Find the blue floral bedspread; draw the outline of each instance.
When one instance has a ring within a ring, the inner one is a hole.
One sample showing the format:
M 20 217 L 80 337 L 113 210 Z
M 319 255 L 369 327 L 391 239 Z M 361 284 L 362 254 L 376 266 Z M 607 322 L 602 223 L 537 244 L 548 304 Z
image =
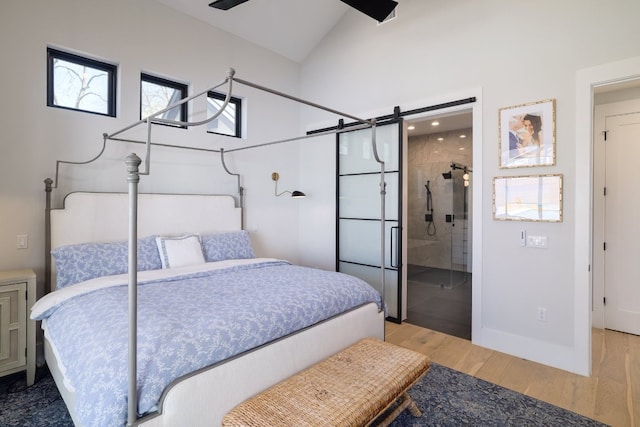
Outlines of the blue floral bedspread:
M 205 272 L 192 273 L 173 278 L 140 283 L 138 290 L 138 412 L 143 414 L 156 410 L 163 390 L 175 379 L 192 372 L 369 302 L 380 304 L 380 295 L 370 286 L 359 279 L 344 274 L 291 265 L 284 261 L 272 260 Z M 127 285 L 123 284 L 89 292 L 61 302 L 40 316 L 46 319 L 46 334 L 54 344 L 77 396 L 77 417 L 84 426 L 124 426 L 127 418 Z

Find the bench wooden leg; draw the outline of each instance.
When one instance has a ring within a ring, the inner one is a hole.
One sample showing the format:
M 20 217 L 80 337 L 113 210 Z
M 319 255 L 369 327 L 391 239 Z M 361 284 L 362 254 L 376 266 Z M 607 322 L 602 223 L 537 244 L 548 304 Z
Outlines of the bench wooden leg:
M 415 417 L 421 417 L 422 413 L 413 400 L 406 392 L 403 395 L 403 399 L 406 399 L 404 400 L 409 402 L 407 407 L 411 414 Z
M 408 409 L 412 415 L 419 418 L 422 414 L 421 412 L 413 400 L 407 392 L 404 392 L 400 398 L 401 400 L 397 407 L 381 421 L 378 425 L 380 427 L 386 427 L 390 425 L 405 409 Z

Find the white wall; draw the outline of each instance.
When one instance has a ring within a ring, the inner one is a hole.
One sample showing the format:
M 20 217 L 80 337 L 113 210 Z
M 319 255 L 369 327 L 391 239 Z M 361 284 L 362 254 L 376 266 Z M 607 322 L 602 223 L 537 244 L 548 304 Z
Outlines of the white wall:
M 2 60 L 0 119 L 0 269 L 34 268 L 38 276 L 39 295 L 43 292 L 44 258 L 44 178 L 54 177 L 56 160 L 85 161 L 100 151 L 103 132 L 111 133 L 139 119 L 139 75 L 142 70 L 190 83 L 190 94 L 201 91 L 224 79 L 228 67 L 234 67 L 239 77 L 295 95 L 299 94 L 299 65 L 150 0 L 88 1 L 0 1 L 0 53 Z M 289 242 L 297 240 L 298 205 L 295 200 L 274 197 L 271 172 L 280 171 L 282 190 L 298 182 L 297 145 L 290 145 L 229 154 L 225 156 L 230 169 L 243 175 L 242 185 L 246 188 L 247 225 L 259 255 L 282 257 L 297 261 L 297 247 Z M 46 107 L 46 50 L 49 45 L 74 51 L 117 63 L 119 67 L 117 119 L 95 115 Z M 296 104 L 238 86 L 235 95 L 246 97 L 248 138 L 243 141 L 206 134 L 204 127 L 186 130 L 165 128 L 154 131 L 158 142 L 204 147 L 231 149 L 239 145 L 254 144 L 297 135 L 299 108 Z M 172 149 L 159 149 L 152 156 L 151 176 L 141 178 L 141 191 L 211 193 L 236 192 L 235 179 L 224 174 L 218 155 L 199 152 L 180 153 Z M 70 176 L 84 190 L 126 191 L 124 158 L 131 150 L 142 156 L 144 147 L 109 142 L 104 158 L 91 167 L 60 167 L 60 189 L 66 189 Z M 17 234 L 29 234 L 29 249 L 16 249 Z M 205 104 L 202 100 L 190 109 L 194 118 L 202 118 Z
M 479 1 L 401 0 L 396 20 L 380 26 L 362 14 L 350 12 L 301 66 L 151 1 L 27 1 L 0 1 L 0 52 L 3 57 L 0 153 L 0 269 L 34 267 L 41 293 L 44 267 L 43 179 L 54 175 L 56 159 L 85 160 L 99 151 L 102 133 L 116 130 L 138 119 L 138 78 L 141 70 L 192 83 L 192 91 L 198 91 L 221 79 L 230 65 L 243 78 L 351 113 L 367 116 L 389 113 L 396 104 L 406 109 L 449 100 L 468 93 L 480 94 L 481 114 L 474 115 L 474 183 L 483 198 L 475 201 L 474 256 L 474 341 L 479 344 L 584 374 L 583 326 L 576 300 L 587 294 L 585 251 L 585 197 L 576 196 L 589 191 L 587 171 L 576 125 L 577 110 L 586 108 L 575 100 L 577 71 L 640 55 L 640 28 L 636 24 L 640 4 L 635 0 L 602 1 L 546 0 L 526 4 L 492 0 Z M 279 256 L 313 266 L 333 268 L 335 260 L 335 157 L 333 137 L 321 137 L 307 142 L 229 154 L 226 161 L 231 170 L 242 173 L 246 189 L 247 223 L 259 255 Z M 557 165 L 523 173 L 564 173 L 564 222 L 557 224 L 493 222 L 491 211 L 491 177 L 522 172 L 498 169 L 497 125 L 499 108 L 549 98 L 557 99 Z M 120 64 L 117 119 L 46 108 L 46 45 L 71 49 Z M 142 191 L 234 192 L 234 180 L 225 176 L 215 156 L 200 153 L 178 154 L 171 150 L 157 150 L 152 177 L 143 177 Z M 291 123 L 301 123 L 301 128 L 335 122 L 333 118 L 242 88 L 238 94 L 247 97 L 249 124 L 247 145 L 292 136 Z M 124 190 L 120 161 L 133 148 L 110 144 L 98 175 L 64 169 L 62 183 L 70 175 L 88 189 Z M 212 137 L 199 130 L 164 129 L 158 133 L 164 143 L 188 140 L 190 145 L 230 149 L 238 141 Z M 310 196 L 302 202 L 273 197 L 272 171 L 281 173 L 281 189 L 302 189 Z M 549 236 L 548 250 L 521 249 L 518 236 L 524 226 L 529 234 Z M 29 250 L 15 249 L 17 234 L 30 234 Z M 534 319 L 538 306 L 546 306 L 549 320 L 544 324 Z
M 474 150 L 480 150 L 481 166 L 477 164 L 474 151 L 474 185 L 481 187 L 480 210 L 474 210 L 474 216 L 480 216 L 481 250 L 481 266 L 474 265 L 474 303 L 482 308 L 474 318 L 474 342 L 523 357 L 581 373 L 589 372 L 587 349 L 583 344 L 586 327 L 575 302 L 585 294 L 581 289 L 590 285 L 576 274 L 576 268 L 587 270 L 589 259 L 574 269 L 575 245 L 583 243 L 575 233 L 576 217 L 589 214 L 575 209 L 576 193 L 590 191 L 589 185 L 576 180 L 576 73 L 581 69 L 640 55 L 640 30 L 635 21 L 640 12 L 640 3 L 635 0 L 623 0 L 612 3 L 573 0 L 560 2 L 549 0 L 525 3 L 494 0 L 482 1 L 404 0 L 399 3 L 396 20 L 380 26 L 357 12 L 349 13 L 304 63 L 302 71 L 302 96 L 356 114 L 386 109 L 388 114 L 396 104 L 405 110 L 421 100 L 435 100 L 473 88 L 482 88 L 482 134 L 474 140 Z M 550 98 L 556 98 L 557 162 L 555 166 L 522 170 L 503 170 L 498 168 L 498 112 L 500 108 Z M 504 222 L 492 220 L 492 177 L 500 175 L 542 174 L 559 173 L 564 174 L 563 223 Z M 317 189 L 315 195 L 327 212 L 334 171 L 323 167 L 317 160 L 329 161 L 333 155 L 333 146 L 308 145 L 301 150 L 302 182 Z M 332 218 L 327 218 L 323 227 L 306 224 L 307 212 L 301 216 L 301 241 L 320 242 L 313 255 L 317 264 L 333 263 L 321 248 L 330 237 L 325 236 L 324 229 L 332 226 Z M 524 228 L 531 235 L 547 235 L 549 246 L 546 250 L 519 247 L 519 230 Z M 303 113 L 303 123 L 323 122 L 326 116 Z M 536 307 L 547 307 L 548 322 L 536 321 Z M 303 207 L 311 212 L 321 204 L 308 203 Z

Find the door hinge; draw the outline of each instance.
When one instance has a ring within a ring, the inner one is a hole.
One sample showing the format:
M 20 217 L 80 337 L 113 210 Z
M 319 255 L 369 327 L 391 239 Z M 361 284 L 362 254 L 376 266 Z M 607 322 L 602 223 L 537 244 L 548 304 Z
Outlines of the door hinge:
M 607 141 L 607 136 L 609 131 L 606 130 L 602 132 L 604 137 L 604 141 Z
M 605 186 L 603 189 L 603 196 L 606 196 L 607 190 Z
M 606 297 L 604 297 L 603 300 L 603 305 L 606 305 Z
M 604 242 L 603 245 L 603 250 L 607 251 L 606 250 L 606 242 Z

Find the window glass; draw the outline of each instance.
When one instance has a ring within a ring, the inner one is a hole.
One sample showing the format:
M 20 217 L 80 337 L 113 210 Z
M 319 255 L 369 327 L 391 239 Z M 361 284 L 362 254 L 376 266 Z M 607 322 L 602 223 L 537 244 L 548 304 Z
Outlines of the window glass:
M 141 81 L 140 118 L 143 119 L 168 107 L 186 97 L 188 92 L 188 87 L 184 84 L 153 76 L 146 74 L 141 74 Z M 164 112 L 156 117 L 158 118 L 179 121 L 186 121 L 188 113 L 187 108 L 187 102 Z
M 116 66 L 65 52 L 48 48 L 48 71 L 47 106 L 64 108 L 111 116 L 115 116 Z
M 231 97 L 229 102 L 221 115 L 207 124 L 207 132 L 237 137 L 241 137 L 241 129 L 242 125 L 241 120 L 241 99 L 235 97 Z M 207 116 L 211 117 L 222 108 L 226 95 L 215 92 L 209 92 L 207 99 Z

